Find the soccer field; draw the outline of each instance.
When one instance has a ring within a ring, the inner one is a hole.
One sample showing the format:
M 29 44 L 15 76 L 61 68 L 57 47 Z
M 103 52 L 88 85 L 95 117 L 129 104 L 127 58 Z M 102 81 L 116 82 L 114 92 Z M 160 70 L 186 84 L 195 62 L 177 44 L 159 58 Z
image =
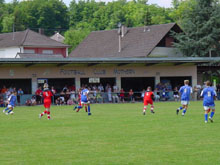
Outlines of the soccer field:
M 216 113 L 214 117 L 214 123 L 204 123 L 204 119 L 202 102 L 191 102 L 187 111 L 186 116 L 176 115 L 176 109 L 180 104 L 176 102 L 157 102 L 155 105 L 155 114 L 151 114 L 148 107 L 146 116 L 142 115 L 142 103 L 120 104 L 97 104 L 91 105 L 92 116 L 88 116 L 83 109 L 78 113 L 72 110 L 72 106 L 51 106 L 51 113 L 52 120 L 47 120 L 45 115 L 42 119 L 38 119 L 38 114 L 44 110 L 43 106 L 27 107 L 15 107 L 14 115 L 6 115 L 0 112 L 0 164 L 19 164 L 23 165 L 46 164 L 87 164 L 91 165 L 104 164 L 112 164 L 117 165 L 130 164 L 134 165 L 145 164 L 156 165 L 177 164 L 196 164 L 200 165 L 205 164 L 220 165 L 220 115 L 218 109 L 220 102 L 216 102 Z

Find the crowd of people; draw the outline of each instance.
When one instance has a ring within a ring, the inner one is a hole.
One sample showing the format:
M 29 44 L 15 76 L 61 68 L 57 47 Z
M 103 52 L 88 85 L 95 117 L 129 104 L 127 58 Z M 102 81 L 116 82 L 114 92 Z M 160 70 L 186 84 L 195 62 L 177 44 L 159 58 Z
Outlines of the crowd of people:
M 142 101 L 144 97 L 146 91 L 144 88 L 141 92 L 133 91 L 133 89 L 126 91 L 122 88 L 120 89 L 115 83 L 113 86 L 107 83 L 105 87 L 101 84 L 95 85 L 85 85 L 88 86 L 90 102 L 93 103 L 110 103 L 129 102 Z M 66 85 L 58 92 L 55 87 L 51 86 L 50 89 L 53 95 L 52 99 L 52 103 L 58 105 L 73 105 L 78 103 L 79 99 L 79 95 L 80 89 L 76 89 L 75 85 L 70 86 Z M 179 88 L 180 86 L 172 88 L 172 85 L 168 82 L 164 83 L 160 82 L 155 87 L 153 91 L 155 97 L 155 101 L 166 101 L 170 100 L 179 101 L 180 97 L 179 96 Z M 24 94 L 23 90 L 21 88 L 17 89 L 15 87 L 11 87 L 7 88 L 4 84 L 0 90 L 0 107 L 5 107 L 7 103 L 7 100 L 12 92 L 16 91 L 17 101 L 17 105 L 21 105 L 21 99 Z M 42 94 L 43 94 L 43 90 L 41 86 L 39 86 L 35 93 L 36 94 L 24 101 L 27 106 L 40 105 L 43 103 L 43 99 Z M 197 85 L 193 87 L 193 100 L 200 100 L 200 92 L 204 89 L 204 85 Z M 220 84 L 218 84 L 215 89 L 217 93 L 217 98 L 220 99 Z

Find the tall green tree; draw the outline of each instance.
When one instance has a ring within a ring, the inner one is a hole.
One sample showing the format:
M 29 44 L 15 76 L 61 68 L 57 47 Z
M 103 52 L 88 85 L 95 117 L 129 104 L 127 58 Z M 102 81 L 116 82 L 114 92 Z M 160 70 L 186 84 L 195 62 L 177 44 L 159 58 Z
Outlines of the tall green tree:
M 184 14 L 184 18 L 182 22 L 181 26 L 184 32 L 180 34 L 175 34 L 176 40 L 177 38 L 177 43 L 175 43 L 175 46 L 180 49 L 183 53 L 183 54 L 187 56 L 198 57 L 202 57 L 209 56 L 209 52 L 212 51 L 212 54 L 220 55 L 220 42 L 219 44 L 220 38 L 220 7 L 216 0 L 197 0 L 195 4 L 192 6 L 192 10 L 190 10 Z

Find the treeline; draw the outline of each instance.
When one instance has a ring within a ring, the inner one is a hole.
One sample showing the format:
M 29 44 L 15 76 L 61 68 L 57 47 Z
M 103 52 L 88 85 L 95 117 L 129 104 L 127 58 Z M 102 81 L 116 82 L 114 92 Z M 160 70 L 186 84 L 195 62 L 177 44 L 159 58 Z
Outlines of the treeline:
M 69 7 L 64 4 L 62 0 L 38 0 L 22 1 L 14 0 L 10 3 L 5 3 L 5 0 L 0 0 L 0 32 L 10 32 L 14 30 L 19 31 L 29 28 L 36 31 L 41 27 L 46 35 L 52 35 L 56 30 L 65 36 L 65 43 L 66 43 L 72 46 L 70 51 L 76 47 L 91 31 L 113 29 L 117 28 L 119 22 L 129 27 L 134 27 L 146 25 L 176 22 L 183 28 L 188 28 L 185 26 L 186 18 L 194 17 L 192 19 L 196 18 L 195 15 L 189 15 L 194 9 L 198 1 L 203 1 L 214 4 L 215 0 L 173 0 L 171 8 L 165 8 L 154 5 L 148 5 L 146 0 L 132 0 L 134 1 L 119 0 L 107 3 L 103 2 L 97 2 L 93 0 L 80 0 L 78 1 L 72 0 Z

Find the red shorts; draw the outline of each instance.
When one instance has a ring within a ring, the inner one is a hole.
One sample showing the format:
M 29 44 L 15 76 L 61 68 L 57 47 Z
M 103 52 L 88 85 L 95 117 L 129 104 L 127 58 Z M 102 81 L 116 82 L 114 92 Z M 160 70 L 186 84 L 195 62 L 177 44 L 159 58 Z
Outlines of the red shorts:
M 51 102 L 47 102 L 49 101 L 45 102 L 44 103 L 44 107 L 46 108 L 50 108 Z
M 149 104 L 153 105 L 153 100 L 144 100 L 144 105 L 148 105 Z

